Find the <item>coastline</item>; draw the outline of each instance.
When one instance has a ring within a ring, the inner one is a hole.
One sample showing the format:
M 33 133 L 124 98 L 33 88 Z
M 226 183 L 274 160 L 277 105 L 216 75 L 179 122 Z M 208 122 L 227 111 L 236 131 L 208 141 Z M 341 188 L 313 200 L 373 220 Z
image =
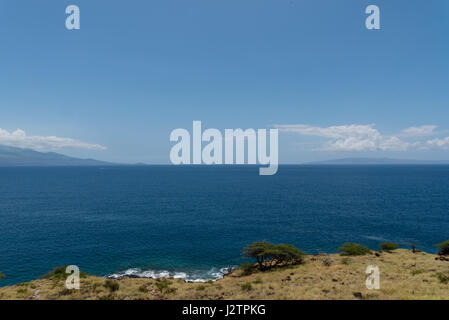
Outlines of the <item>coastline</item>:
M 193 283 L 203 283 L 209 281 L 215 281 L 220 279 L 232 272 L 238 267 L 236 266 L 231 266 L 227 267 L 217 268 L 214 267 L 207 271 L 199 271 L 195 272 L 183 271 L 152 270 L 143 270 L 139 268 L 131 268 L 121 272 L 117 272 L 106 276 L 107 280 L 108 279 L 120 280 L 126 278 L 133 278 L 156 279 L 163 278 L 182 279 L 186 282 Z
M 279 299 L 296 300 L 319 300 L 378 299 L 382 300 L 397 299 L 449 299 L 449 261 L 439 259 L 439 255 L 423 252 L 414 252 L 404 249 L 399 249 L 391 252 L 377 251 L 369 255 L 345 257 L 335 254 L 306 255 L 304 264 L 284 267 L 264 272 L 258 271 L 250 275 L 243 275 L 241 270 L 237 270 L 216 281 L 197 283 L 187 282 L 181 278 L 161 278 L 157 279 L 130 277 L 124 276 L 117 280 L 87 275 L 82 277 L 80 290 L 66 290 L 64 278 L 52 277 L 0 288 L 0 300 L 102 300 L 106 299 L 119 300 L 137 299 L 142 300 L 176 300 L 180 299 L 195 300 L 248 299 L 275 300 Z M 378 266 L 380 271 L 380 290 L 369 290 L 366 286 L 366 268 L 370 265 Z

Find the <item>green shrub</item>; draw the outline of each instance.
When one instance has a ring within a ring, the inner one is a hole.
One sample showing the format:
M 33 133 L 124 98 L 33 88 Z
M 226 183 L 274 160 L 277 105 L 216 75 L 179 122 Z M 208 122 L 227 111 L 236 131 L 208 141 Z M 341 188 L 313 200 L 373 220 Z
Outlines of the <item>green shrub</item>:
M 51 271 L 40 277 L 42 279 L 62 280 L 66 280 L 70 275 L 70 273 L 66 273 L 67 264 L 63 266 L 60 266 L 55 268 Z M 80 270 L 80 278 L 86 278 L 88 274 Z
M 444 274 L 445 273 L 439 273 L 436 275 L 439 281 L 444 284 L 448 284 L 449 282 L 449 276 Z
M 258 278 L 252 282 L 255 284 L 262 284 L 263 282 L 261 278 L 260 277 Z
M 245 283 L 241 285 L 242 292 L 243 291 L 251 291 L 253 289 L 251 283 L 247 282 L 249 283 Z
M 375 299 L 379 298 L 379 294 L 373 293 L 369 293 L 367 294 L 366 294 L 364 298 L 367 300 L 374 299 Z
M 349 265 L 351 261 L 351 259 L 347 258 L 343 258 L 341 261 L 341 263 L 345 265 Z
M 171 284 L 171 283 L 168 279 L 164 278 L 162 279 L 158 278 L 155 284 L 159 292 L 163 293 L 168 289 Z
M 120 286 L 118 282 L 113 280 L 107 279 L 103 285 L 104 287 L 108 289 L 112 292 L 118 291 Z
M 419 269 L 411 271 L 411 275 L 414 276 L 425 272 L 425 270 Z
M 5 277 L 5 276 L 1 271 L 0 273 L 0 280 L 4 279 Z
M 171 294 L 176 292 L 177 290 L 177 288 L 173 288 L 169 287 L 165 292 L 167 294 Z
M 252 263 L 245 263 L 241 265 L 240 264 L 239 268 L 242 272 L 242 275 L 246 276 L 250 275 L 255 272 L 256 268 L 256 266 Z
M 172 282 L 165 278 L 160 278 L 156 280 L 156 284 L 155 284 L 157 288 L 161 294 L 168 294 L 173 293 L 177 291 L 177 288 L 170 288 Z
M 371 252 L 367 247 L 360 244 L 354 243 L 345 243 L 345 244 L 338 249 L 338 250 L 342 256 L 354 256 L 365 255 L 371 253 Z
M 198 291 L 202 291 L 206 289 L 207 288 L 203 285 L 201 285 L 197 287 L 196 290 Z
M 138 291 L 144 293 L 146 293 L 148 290 L 145 285 L 142 285 L 138 287 Z
M 18 289 L 17 292 L 16 290 L 17 294 L 21 295 L 25 295 L 28 294 L 28 289 L 26 288 L 20 288 L 22 289 Z
M 380 243 L 379 246 L 382 250 L 387 251 L 391 251 L 396 250 L 399 246 L 398 244 L 390 242 L 382 242 L 384 243 Z
M 74 291 L 75 290 L 71 290 L 66 288 L 64 289 L 59 292 L 59 296 L 71 295 Z
M 449 255 L 449 240 L 446 241 L 436 245 L 440 250 L 438 253 L 440 255 Z

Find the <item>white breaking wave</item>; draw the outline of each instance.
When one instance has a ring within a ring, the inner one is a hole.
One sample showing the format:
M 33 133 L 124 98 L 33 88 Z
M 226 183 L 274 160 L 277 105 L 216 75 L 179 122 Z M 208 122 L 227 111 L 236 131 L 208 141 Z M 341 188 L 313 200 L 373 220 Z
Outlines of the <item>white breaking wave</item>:
M 175 279 L 183 279 L 187 282 L 206 282 L 210 280 L 215 281 L 222 278 L 227 274 L 236 269 L 233 265 L 232 267 L 218 268 L 213 268 L 208 271 L 193 271 L 189 272 L 177 271 L 155 270 L 143 270 L 139 268 L 134 268 L 128 269 L 124 271 L 115 273 L 107 276 L 107 278 L 118 279 L 126 277 L 133 278 L 150 278 L 154 279 L 161 278 L 167 278 L 171 277 Z

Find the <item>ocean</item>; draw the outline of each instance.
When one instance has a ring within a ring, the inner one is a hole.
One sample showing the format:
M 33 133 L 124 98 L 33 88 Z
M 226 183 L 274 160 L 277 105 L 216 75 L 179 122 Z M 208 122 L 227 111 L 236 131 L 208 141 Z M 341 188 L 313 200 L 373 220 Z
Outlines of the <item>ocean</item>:
M 117 276 L 125 274 L 153 277 L 169 275 L 185 278 L 190 281 L 202 281 L 222 277 L 225 268 L 238 265 L 245 261 L 241 254 L 242 248 L 254 241 L 264 240 L 276 243 L 290 243 L 310 254 L 322 252 L 335 253 L 343 242 L 359 242 L 375 250 L 380 242 L 391 241 L 408 248 L 413 241 L 419 249 L 431 252 L 438 251 L 434 245 L 449 238 L 449 166 L 327 166 L 283 165 L 275 176 L 260 176 L 256 166 L 130 166 L 105 167 L 0 168 L 0 269 L 7 277 L 0 281 L 0 286 L 13 284 L 35 279 L 57 266 L 71 264 L 78 265 L 82 271 L 101 276 Z

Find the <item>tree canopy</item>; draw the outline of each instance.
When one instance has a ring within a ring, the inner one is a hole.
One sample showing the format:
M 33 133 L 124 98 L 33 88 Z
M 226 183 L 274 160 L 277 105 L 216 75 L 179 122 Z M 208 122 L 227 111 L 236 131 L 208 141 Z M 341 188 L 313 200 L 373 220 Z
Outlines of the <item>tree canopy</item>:
M 440 255 L 449 255 L 449 240 L 446 241 L 439 244 L 437 244 L 437 247 L 441 250 L 437 253 Z
M 243 249 L 243 256 L 250 258 L 255 258 L 261 270 L 281 265 L 290 264 L 298 264 L 303 262 L 304 252 L 300 250 L 292 245 L 288 244 L 279 244 L 275 245 L 264 241 L 265 242 L 255 242 L 249 245 Z

